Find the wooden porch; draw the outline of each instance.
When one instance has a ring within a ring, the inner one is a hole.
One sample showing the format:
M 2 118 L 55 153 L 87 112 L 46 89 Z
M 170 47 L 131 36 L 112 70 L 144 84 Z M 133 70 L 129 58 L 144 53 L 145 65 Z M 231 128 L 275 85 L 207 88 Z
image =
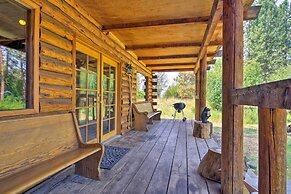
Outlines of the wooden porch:
M 205 140 L 193 137 L 192 133 L 193 127 L 193 121 L 189 120 L 185 122 L 178 120 L 164 119 L 153 123 L 149 128 L 149 132 L 131 131 L 125 135 L 108 143 L 110 145 L 130 148 L 130 151 L 110 170 L 102 170 L 101 177 L 101 181 L 97 181 L 89 179 L 73 174 L 73 166 L 68 169 L 29 191 L 28 193 L 122 193 L 177 193 L 181 194 L 186 193 L 220 193 L 220 184 L 204 179 L 198 174 L 197 169 L 200 161 L 210 147 L 217 146 L 213 139 Z

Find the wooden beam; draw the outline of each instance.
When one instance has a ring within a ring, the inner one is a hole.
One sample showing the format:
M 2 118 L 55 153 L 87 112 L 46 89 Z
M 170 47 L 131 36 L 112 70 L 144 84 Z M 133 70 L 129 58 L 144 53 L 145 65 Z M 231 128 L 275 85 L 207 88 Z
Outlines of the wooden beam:
M 196 54 L 185 54 L 181 55 L 174 55 L 158 56 L 144 56 L 138 57 L 138 60 L 153 60 L 168 59 L 186 58 L 196 58 L 199 56 Z M 215 53 L 211 53 L 210 52 L 209 57 L 213 57 L 217 54 Z
M 201 46 L 201 42 L 183 42 L 181 43 L 169 43 L 157 44 L 139 45 L 130 45 L 126 46 L 125 50 L 138 50 L 149 49 L 164 48 L 168 48 L 185 47 L 199 47 Z M 220 46 L 223 44 L 220 42 L 210 42 L 209 46 Z
M 193 73 L 193 68 L 189 68 L 181 69 L 177 68 L 179 69 L 172 68 L 170 69 L 156 69 L 151 71 L 156 72 L 184 72 L 188 71 L 186 72 L 192 71 Z
M 201 84 L 200 79 L 200 72 L 196 72 L 195 75 L 195 120 L 199 121 L 200 119 L 201 121 L 200 114 L 200 91 L 201 93 L 200 89 L 201 91 L 200 82 Z M 200 63 L 200 62 L 201 61 L 197 62 Z
M 233 104 L 240 105 L 247 105 L 264 107 L 269 108 L 276 108 L 291 109 L 291 79 L 286 79 L 288 80 L 284 80 L 253 86 L 239 89 L 235 89 L 232 94 L 232 98 Z
M 162 66 L 151 66 L 147 68 L 150 68 L 152 70 L 167 69 L 188 69 L 192 68 L 193 71 L 194 65 L 178 65 L 174 66 L 168 65 L 164 65 Z
M 262 193 L 277 194 L 281 194 L 286 193 L 286 168 L 287 170 L 286 161 L 286 147 L 287 143 L 286 122 L 286 110 L 281 109 L 277 109 L 261 108 L 260 106 L 259 111 L 259 192 Z
M 162 20 L 150 21 L 138 22 L 132 23 L 116 24 L 108 25 L 104 25 L 102 28 L 103 31 L 113 31 L 127 29 L 139 28 L 150 27 L 154 27 L 168 25 L 174 25 L 192 23 L 208 23 L 208 22 L 211 18 L 211 16 L 204 16 L 200 17 L 183 18 L 171 19 Z M 246 10 L 244 13 L 244 20 L 251 20 L 255 19 L 258 15 L 260 8 L 259 6 Z
M 223 81 L 222 86 L 222 155 L 221 159 L 222 167 L 221 173 L 222 193 L 243 193 L 243 181 L 244 177 L 243 171 L 244 167 L 243 146 L 243 107 L 241 106 L 232 104 L 232 91 L 237 88 L 241 88 L 243 85 L 243 0 L 223 0 L 223 55 L 222 74 L 223 72 L 222 81 Z M 210 24 L 209 31 L 206 35 L 205 42 L 209 41 L 213 33 L 213 28 L 218 19 L 222 15 L 220 14 L 222 7 L 218 1 L 216 7 L 214 3 L 214 12 L 219 12 L 213 14 L 213 24 Z
M 222 15 L 223 0 L 214 0 L 213 7 L 212 5 L 211 15 L 209 20 L 207 26 L 203 39 L 200 50 L 198 56 L 198 60 L 196 61 L 200 61 L 203 55 L 205 54 L 206 48 L 209 44 L 214 33 L 217 25 L 221 19 Z M 197 72 L 200 66 L 201 65 L 196 65 L 195 69 L 195 73 Z
M 261 6 L 253 6 L 251 7 L 245 11 L 244 12 L 244 20 L 255 20 L 258 16 L 260 12 L 261 8 Z
M 194 63 L 170 63 L 166 64 L 162 63 L 164 64 L 148 64 L 145 66 L 150 67 L 159 66 L 157 67 L 162 66 L 175 66 L 186 65 L 190 65 L 194 66 L 196 64 Z

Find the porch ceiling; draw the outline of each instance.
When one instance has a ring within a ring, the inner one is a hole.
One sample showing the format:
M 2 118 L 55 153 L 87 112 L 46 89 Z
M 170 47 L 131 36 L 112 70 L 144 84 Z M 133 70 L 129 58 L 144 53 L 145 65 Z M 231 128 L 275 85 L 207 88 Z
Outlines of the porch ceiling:
M 78 0 L 78 3 L 102 26 L 102 30 L 106 33 L 110 32 L 122 42 L 127 50 L 132 52 L 153 71 L 188 70 L 195 67 L 197 60 L 201 59 L 207 48 L 207 61 L 211 62 L 222 45 L 222 24 L 221 20 L 222 10 L 222 0 L 160 0 L 117 0 L 113 1 L 103 0 Z M 244 0 L 245 7 L 244 20 L 255 19 L 260 9 L 249 9 L 254 0 Z

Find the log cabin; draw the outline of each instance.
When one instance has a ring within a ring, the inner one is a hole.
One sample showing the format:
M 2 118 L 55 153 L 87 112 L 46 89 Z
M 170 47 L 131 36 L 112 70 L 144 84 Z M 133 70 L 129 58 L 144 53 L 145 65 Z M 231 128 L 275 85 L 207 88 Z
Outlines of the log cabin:
M 27 119 L 60 115 L 72 112 L 75 123 L 82 145 L 96 143 L 101 144 L 119 135 L 126 135 L 134 129 L 132 114 L 132 104 L 137 102 L 137 72 L 145 76 L 145 100 L 157 105 L 157 72 L 182 71 L 192 71 L 196 78 L 195 89 L 195 119 L 200 121 L 200 113 L 206 105 L 206 90 L 207 66 L 215 61 L 215 57 L 222 54 L 223 60 L 222 148 L 221 167 L 221 184 L 212 192 L 213 183 L 198 177 L 195 166 L 199 163 L 203 149 L 195 148 L 201 155 L 185 155 L 192 152 L 191 147 L 198 145 L 200 140 L 188 139 L 187 132 L 184 138 L 185 142 L 197 142 L 189 147 L 176 149 L 172 168 L 175 168 L 176 157 L 187 164 L 185 174 L 174 174 L 175 170 L 166 176 L 167 184 L 155 185 L 141 181 L 134 183 L 134 178 L 122 177 L 121 182 L 128 186 L 114 182 L 111 191 L 104 187 L 104 183 L 95 183 L 109 193 L 119 193 L 132 191 L 134 193 L 156 192 L 162 189 L 170 193 L 191 193 L 197 191 L 201 193 L 242 193 L 244 189 L 243 158 L 243 105 L 259 106 L 259 185 L 258 189 L 260 193 L 286 193 L 286 134 L 283 130 L 286 126 L 286 109 L 291 109 L 291 80 L 286 80 L 243 88 L 243 20 L 255 20 L 260 10 L 260 6 L 252 6 L 254 0 L 175 0 L 146 1 L 124 0 L 109 1 L 101 0 L 0 0 L 0 27 L 1 63 L 9 65 L 9 60 L 14 60 L 7 50 L 12 49 L 12 53 L 21 52 L 24 59 L 18 64 L 25 64 L 22 68 L 22 83 L 23 105 L 0 110 L 0 127 L 0 135 L 4 136 L 10 127 L 4 123 Z M 4 154 L 0 159 L 0 185 L 6 175 L 5 161 L 9 160 Z M 172 133 L 165 131 L 166 123 L 161 120 L 155 130 L 164 138 L 162 131 L 169 133 L 168 144 Z M 6 92 L 3 78 L 1 85 L 1 100 Z M 141 170 L 134 173 L 143 177 L 152 177 Z M 177 133 L 175 140 L 183 141 L 183 135 Z M 81 165 L 93 165 L 85 162 L 77 165 L 80 173 Z M 137 159 L 133 157 L 131 163 L 133 169 Z M 4 66 L 1 65 L 1 76 L 4 77 Z M 87 192 L 97 193 L 93 186 Z M 181 176 L 185 177 L 181 181 L 182 186 L 177 184 Z M 172 129 L 183 125 L 174 123 Z M 14 135 L 21 134 L 21 125 L 18 130 Z M 133 187 L 137 184 L 146 185 L 139 188 Z M 14 144 L 13 139 L 4 142 Z M 13 170 L 9 175 L 18 175 Z M 128 178 L 133 182 L 125 182 Z M 36 184 L 44 180 L 40 179 Z M 28 128 L 23 126 L 23 130 Z

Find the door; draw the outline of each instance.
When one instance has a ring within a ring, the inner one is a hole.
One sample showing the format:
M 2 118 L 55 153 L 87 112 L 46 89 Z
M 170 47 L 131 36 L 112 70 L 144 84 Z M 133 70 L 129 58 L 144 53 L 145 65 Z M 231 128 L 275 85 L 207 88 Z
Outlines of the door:
M 102 108 L 102 112 L 101 116 L 102 121 L 101 134 L 101 141 L 107 140 L 109 138 L 115 135 L 116 135 L 116 131 L 117 107 L 117 99 L 116 101 L 117 95 L 117 66 L 118 64 L 114 61 L 104 56 L 102 56 Z
M 75 92 L 76 90 L 75 99 L 75 109 L 79 127 L 83 141 L 86 142 L 94 141 L 98 141 L 100 136 L 98 132 L 100 127 L 100 106 L 99 104 L 101 95 L 100 92 L 100 63 L 100 53 L 93 51 L 87 47 L 77 43 L 76 60 L 76 85 Z

